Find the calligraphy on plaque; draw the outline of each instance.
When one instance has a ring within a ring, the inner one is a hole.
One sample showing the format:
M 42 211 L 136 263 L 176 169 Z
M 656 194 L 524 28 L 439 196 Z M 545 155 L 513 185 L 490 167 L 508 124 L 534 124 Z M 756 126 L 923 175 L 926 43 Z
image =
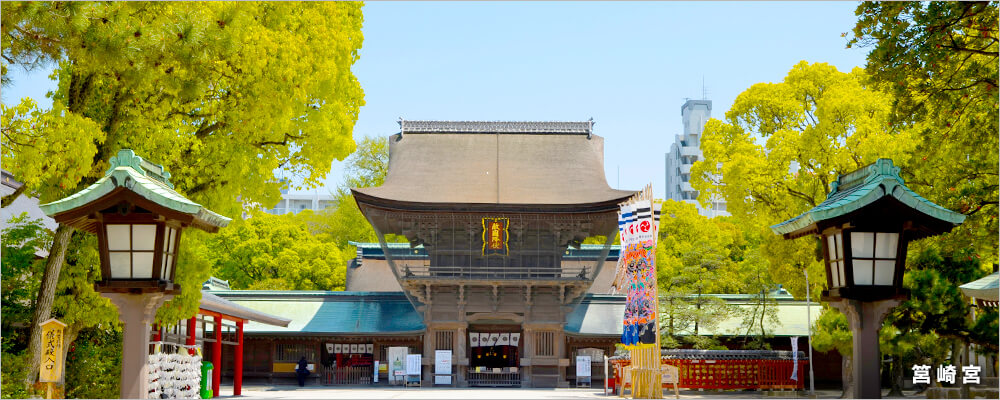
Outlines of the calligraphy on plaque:
M 506 256 L 508 253 L 508 232 L 509 218 L 483 218 L 483 255 L 499 255 Z

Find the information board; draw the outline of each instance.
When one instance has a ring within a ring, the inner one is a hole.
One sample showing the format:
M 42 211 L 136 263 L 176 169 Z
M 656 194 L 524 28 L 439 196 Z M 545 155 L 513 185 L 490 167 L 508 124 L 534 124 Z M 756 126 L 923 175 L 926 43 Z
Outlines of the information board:
M 421 354 L 408 354 L 406 357 L 406 375 L 421 375 Z
M 449 385 L 451 384 L 452 362 L 452 350 L 435 350 L 435 371 L 434 384 L 440 384 Z
M 576 377 L 591 377 L 591 356 L 576 356 Z
M 404 381 L 406 357 L 408 353 L 408 347 L 388 347 L 387 352 L 388 374 L 390 382 L 401 383 Z

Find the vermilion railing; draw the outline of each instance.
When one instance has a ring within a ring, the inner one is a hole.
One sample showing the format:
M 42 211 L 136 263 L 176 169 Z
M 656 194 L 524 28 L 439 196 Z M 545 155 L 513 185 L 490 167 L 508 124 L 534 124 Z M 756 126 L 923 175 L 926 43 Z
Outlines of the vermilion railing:
M 798 360 L 797 380 L 791 379 L 795 361 L 788 359 L 661 359 L 662 363 L 678 367 L 679 371 L 678 387 L 690 389 L 803 389 L 805 378 L 804 373 L 808 368 L 806 360 Z M 629 359 L 611 359 L 610 363 L 614 364 L 616 386 L 619 385 L 622 369 L 630 364 Z

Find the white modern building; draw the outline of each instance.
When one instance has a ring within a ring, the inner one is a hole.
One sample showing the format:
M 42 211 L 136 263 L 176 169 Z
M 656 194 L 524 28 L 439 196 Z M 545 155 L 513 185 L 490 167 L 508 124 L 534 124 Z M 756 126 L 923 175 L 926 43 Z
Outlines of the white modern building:
M 675 136 L 675 140 L 665 158 L 665 174 L 666 192 L 665 199 L 671 199 L 677 201 L 683 201 L 696 205 L 700 214 L 710 217 L 731 215 L 726 211 L 726 203 L 724 199 L 713 198 L 710 204 L 710 208 L 705 208 L 697 201 L 699 194 L 691 185 L 691 167 L 695 162 L 704 159 L 700 148 L 701 138 L 705 124 L 711 117 L 712 104 L 711 100 L 701 100 L 687 100 L 681 109 L 683 125 L 683 130 L 681 134 Z
M 58 228 L 58 224 L 51 218 L 45 215 L 39 207 L 39 200 L 25 193 L 19 196 L 6 207 L 0 208 L 0 228 L 5 229 L 10 226 L 9 221 L 15 217 L 27 212 L 29 220 L 34 220 L 39 219 L 45 228 L 54 231 Z M 0 197 L 4 198 L 16 192 L 23 184 L 15 179 L 14 176 L 4 169 L 0 178 Z M 35 254 L 39 257 L 48 257 L 48 248 L 39 249 Z
M 317 191 L 311 194 L 289 194 L 287 190 L 282 190 L 282 198 L 274 208 L 267 210 L 268 214 L 281 215 L 291 213 L 297 213 L 307 209 L 315 211 L 319 211 L 328 207 L 332 207 L 336 205 L 336 201 L 334 196 L 330 194 L 321 194 Z

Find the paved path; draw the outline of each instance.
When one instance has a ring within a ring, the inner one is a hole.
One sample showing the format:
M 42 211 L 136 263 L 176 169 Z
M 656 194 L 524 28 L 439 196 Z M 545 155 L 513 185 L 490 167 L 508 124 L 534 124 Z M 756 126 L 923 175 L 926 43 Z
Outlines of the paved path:
M 618 400 L 617 396 L 606 396 L 598 389 L 552 389 L 522 388 L 501 389 L 479 388 L 411 388 L 389 387 L 301 387 L 286 385 L 275 386 L 245 386 L 239 399 L 428 399 L 472 399 L 479 400 L 502 399 L 567 399 Z M 731 399 L 751 398 L 756 399 L 807 398 L 803 396 L 796 397 L 792 391 L 781 397 L 780 392 L 775 396 L 753 391 L 733 391 L 717 392 L 681 391 L 681 399 L 702 399 L 706 398 Z M 839 398 L 841 391 L 829 390 L 817 390 L 817 398 L 830 399 Z M 223 398 L 232 398 L 232 386 L 223 386 L 221 392 Z M 923 396 L 913 396 L 908 390 L 906 398 L 923 398 Z M 664 396 L 668 399 L 674 396 Z

